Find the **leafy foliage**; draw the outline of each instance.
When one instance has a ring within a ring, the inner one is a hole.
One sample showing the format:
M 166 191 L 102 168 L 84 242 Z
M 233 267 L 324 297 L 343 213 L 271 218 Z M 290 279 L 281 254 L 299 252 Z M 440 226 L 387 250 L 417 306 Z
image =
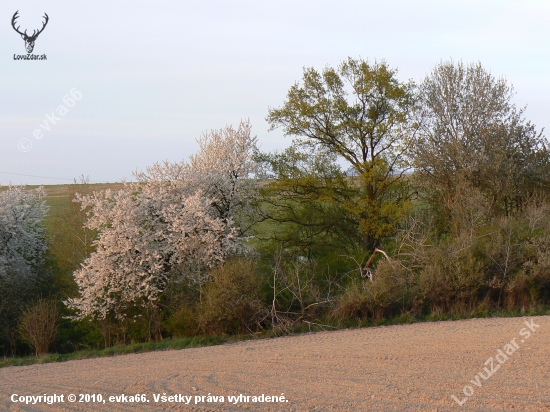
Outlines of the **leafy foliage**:
M 456 199 L 462 195 L 457 187 L 464 184 L 480 189 L 491 203 L 493 213 L 509 213 L 513 207 L 522 207 L 522 202 L 534 189 L 542 184 L 547 185 L 550 177 L 548 167 L 550 156 L 544 136 L 536 131 L 535 126 L 523 119 L 523 110 L 517 110 L 512 102 L 513 88 L 502 78 L 495 78 L 479 64 L 465 65 L 461 63 L 446 62 L 438 65 L 420 86 L 420 105 L 417 111 L 419 130 L 414 139 L 411 152 L 419 182 L 435 194 L 435 201 L 442 201 L 449 209 Z
M 263 167 L 264 176 L 272 178 L 262 186 L 258 203 L 260 219 L 265 223 L 261 228 L 269 228 L 269 233 L 262 233 L 256 230 L 257 236 L 265 242 L 258 247 L 265 249 L 269 255 L 273 254 L 278 248 L 282 247 L 294 256 L 302 256 L 309 259 L 318 258 L 329 253 L 337 244 L 339 249 L 352 253 L 361 243 L 361 237 L 358 231 L 358 220 L 347 208 L 357 194 L 357 190 L 353 188 L 352 183 L 335 162 L 335 155 L 324 151 L 303 151 L 293 146 L 278 154 L 263 154 L 257 159 Z
M 235 259 L 226 261 L 224 265 L 213 269 L 211 273 L 211 280 L 204 284 L 202 288 L 197 320 L 201 331 L 206 334 L 230 334 L 245 333 L 261 329 L 261 324 L 266 312 L 262 287 L 263 283 L 257 264 L 250 260 Z
M 360 177 L 360 196 L 355 199 L 355 212 L 359 218 L 359 227 L 365 249 L 372 251 L 384 237 L 392 234 L 396 212 L 390 203 L 398 207 L 404 203 L 399 199 L 395 204 L 396 197 L 387 195 L 402 179 L 406 163 L 407 135 L 412 129 L 410 118 L 414 104 L 412 83 L 401 84 L 395 77 L 396 72 L 383 63 L 370 64 L 366 61 L 349 59 L 336 68 L 326 67 L 321 74 L 312 68 L 304 69 L 302 85 L 296 84 L 290 88 L 284 105 L 277 109 L 270 109 L 267 119 L 272 129 L 283 127 L 285 134 L 297 137 L 296 143 L 302 146 L 322 149 L 344 159 Z

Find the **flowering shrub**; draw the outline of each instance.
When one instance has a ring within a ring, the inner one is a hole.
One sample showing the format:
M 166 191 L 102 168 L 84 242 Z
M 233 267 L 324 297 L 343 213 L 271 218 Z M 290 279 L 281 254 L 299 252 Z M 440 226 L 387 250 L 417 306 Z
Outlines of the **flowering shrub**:
M 77 319 L 89 316 L 104 319 L 110 314 L 123 318 L 127 309 L 133 305 L 154 306 L 170 281 L 187 281 L 191 283 L 202 283 L 206 281 L 209 268 L 219 265 L 238 248 L 241 231 L 234 223 L 235 217 L 245 210 L 255 190 L 253 181 L 247 178 L 255 171 L 251 157 L 257 139 L 250 136 L 250 124 L 242 121 L 237 131 L 228 125 L 224 130 L 208 132 L 199 140 L 200 151 L 187 162 L 155 164 L 144 172 L 135 174 L 136 182 L 126 184 L 123 190 L 105 192 L 79 197 L 83 208 L 89 207 L 88 227 L 99 231 L 99 236 L 95 244 L 97 249 L 74 274 L 81 296 L 67 300 L 68 306 L 77 310 Z

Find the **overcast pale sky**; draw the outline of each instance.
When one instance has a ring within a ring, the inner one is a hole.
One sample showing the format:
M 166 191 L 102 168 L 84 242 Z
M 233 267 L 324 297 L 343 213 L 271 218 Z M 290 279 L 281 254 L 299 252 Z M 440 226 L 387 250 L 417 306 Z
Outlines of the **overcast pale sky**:
M 83 174 L 93 181 L 119 181 L 159 160 L 181 161 L 197 150 L 196 139 L 204 132 L 249 118 L 263 150 L 282 149 L 291 143 L 280 131 L 269 132 L 265 118 L 269 107 L 281 106 L 292 83 L 301 79 L 303 67 L 335 66 L 348 57 L 385 61 L 398 70 L 399 79 L 421 81 L 436 63 L 449 59 L 481 63 L 496 76 L 504 75 L 516 88 L 516 105 L 528 105 L 526 116 L 540 128 L 549 126 L 550 86 L 550 0 L 483 1 L 341 0 L 184 1 L 180 0 L 133 1 L 102 1 L 3 0 L 0 5 L 0 184 L 53 184 L 67 182 Z M 14 54 L 26 54 L 23 39 L 11 28 L 12 15 L 19 9 L 18 25 L 30 32 L 41 27 L 43 12 L 49 14 L 49 23 L 37 39 L 33 54 L 47 54 L 47 61 L 14 60 Z M 83 97 L 38 139 L 32 135 L 74 87 Z

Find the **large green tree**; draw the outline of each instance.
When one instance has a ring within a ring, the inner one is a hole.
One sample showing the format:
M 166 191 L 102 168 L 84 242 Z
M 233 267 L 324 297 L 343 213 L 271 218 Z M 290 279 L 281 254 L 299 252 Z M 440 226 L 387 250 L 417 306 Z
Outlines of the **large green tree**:
M 357 190 L 352 185 L 348 178 L 335 161 L 336 156 L 325 151 L 304 151 L 292 145 L 281 153 L 261 154 L 258 158 L 263 170 L 263 176 L 268 183 L 261 186 L 259 202 L 260 218 L 265 224 L 256 226 L 256 237 L 269 241 L 260 243 L 271 253 L 282 246 L 289 254 L 317 259 L 335 253 L 354 254 L 361 243 L 361 237 L 357 229 L 358 223 L 355 215 L 346 209 L 346 203 L 357 195 Z
M 351 179 L 355 190 L 355 196 L 346 196 L 346 210 L 357 217 L 358 231 L 361 235 L 363 247 L 371 252 L 384 238 L 393 232 L 395 223 L 407 207 L 407 191 L 403 186 L 406 181 L 404 177 L 408 136 L 412 128 L 410 120 L 414 103 L 413 84 L 400 82 L 396 77 L 396 70 L 389 68 L 385 62 L 371 64 L 366 61 L 349 59 L 335 68 L 327 67 L 320 73 L 312 67 L 304 69 L 302 82 L 292 86 L 282 107 L 269 109 L 267 120 L 270 124 L 270 129 L 283 128 L 285 135 L 295 137 L 295 146 L 308 147 L 313 150 L 324 150 L 346 161 L 354 175 Z

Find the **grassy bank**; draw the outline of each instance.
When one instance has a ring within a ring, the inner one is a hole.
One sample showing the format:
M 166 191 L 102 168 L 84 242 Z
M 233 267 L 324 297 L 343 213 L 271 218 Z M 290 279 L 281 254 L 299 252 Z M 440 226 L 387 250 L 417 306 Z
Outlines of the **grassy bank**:
M 49 354 L 38 357 L 34 356 L 7 358 L 0 360 L 0 367 L 19 366 L 104 357 L 135 353 L 141 353 L 154 351 L 171 350 L 211 346 L 246 340 L 269 338 L 274 337 L 270 330 L 263 333 L 251 335 L 215 336 L 201 336 L 181 338 L 167 339 L 161 341 L 115 346 L 103 349 L 86 349 L 67 354 Z M 292 330 L 291 334 L 297 334 L 327 330 L 341 330 L 345 329 L 396 325 L 440 321 L 449 321 L 478 318 L 540 316 L 550 315 L 550 307 L 545 306 L 522 309 L 487 311 L 478 309 L 469 313 L 416 316 L 405 314 L 392 318 L 375 320 L 371 319 L 345 319 L 329 322 L 303 323 Z
M 175 349 L 180 349 L 218 345 L 232 341 L 245 339 L 248 337 L 206 336 L 198 336 L 196 337 L 191 337 L 170 339 L 154 342 L 139 343 L 109 347 L 104 349 L 87 349 L 65 354 L 47 354 L 39 357 L 33 356 L 9 358 L 6 357 L 0 361 L 0 367 L 33 365 L 31 364 L 43 363 L 62 362 L 67 361 L 102 357 L 106 357 L 118 355 Z

